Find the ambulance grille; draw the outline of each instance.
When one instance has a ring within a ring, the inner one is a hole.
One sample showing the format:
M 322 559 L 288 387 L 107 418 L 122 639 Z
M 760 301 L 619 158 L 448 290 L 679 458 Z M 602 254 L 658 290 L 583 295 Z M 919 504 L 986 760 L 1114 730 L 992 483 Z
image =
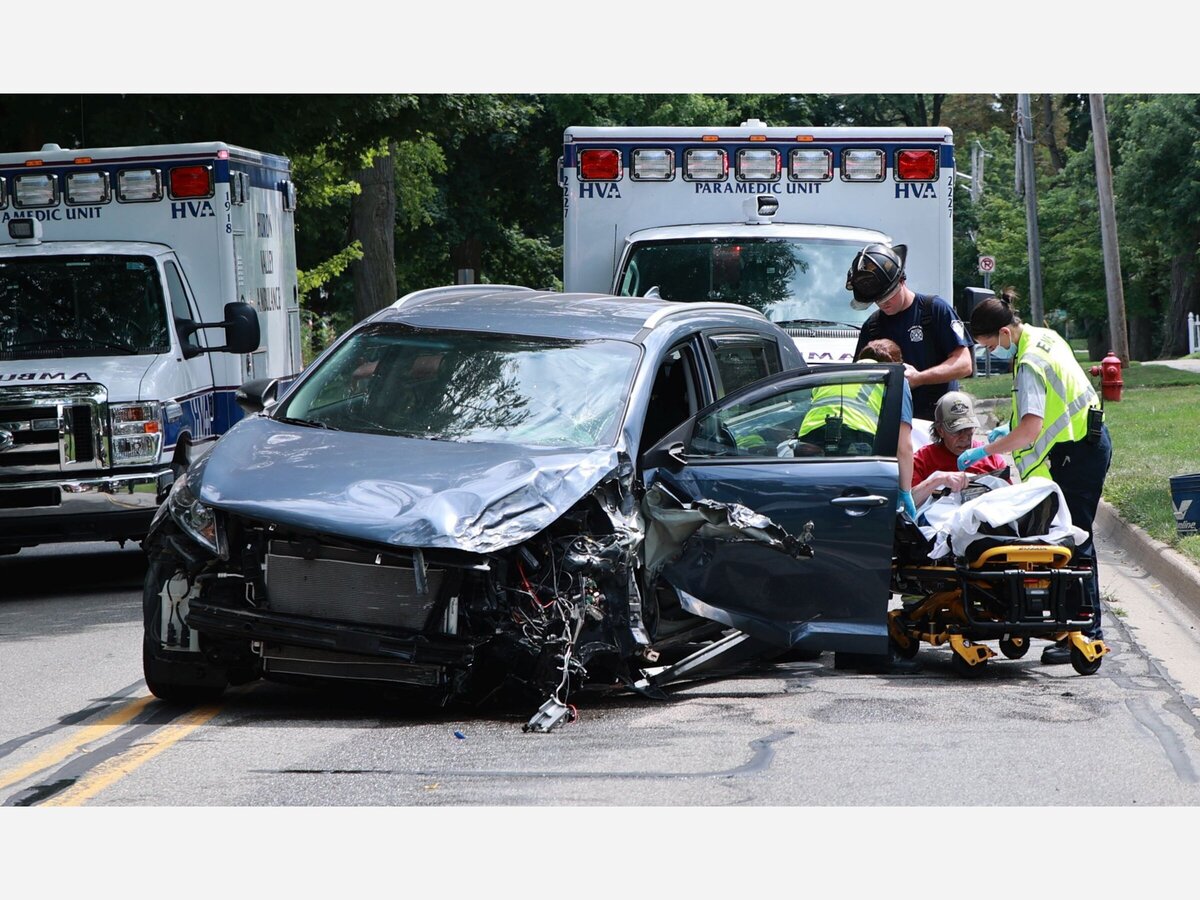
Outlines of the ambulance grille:
M 22 475 L 27 473 L 68 472 L 74 469 L 96 468 L 104 465 L 101 457 L 103 445 L 100 429 L 104 420 L 104 389 L 94 385 L 72 386 L 49 385 L 38 388 L 24 387 L 0 392 L 0 429 L 11 436 L 11 446 L 0 452 L 0 475 Z

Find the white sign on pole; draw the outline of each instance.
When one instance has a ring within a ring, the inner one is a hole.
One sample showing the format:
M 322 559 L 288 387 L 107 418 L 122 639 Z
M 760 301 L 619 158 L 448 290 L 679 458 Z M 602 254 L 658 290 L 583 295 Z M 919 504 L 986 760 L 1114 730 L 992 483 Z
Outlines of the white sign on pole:
M 995 257 L 983 255 L 978 257 L 978 271 L 982 274 L 987 274 L 993 272 L 996 266 L 996 262 Z

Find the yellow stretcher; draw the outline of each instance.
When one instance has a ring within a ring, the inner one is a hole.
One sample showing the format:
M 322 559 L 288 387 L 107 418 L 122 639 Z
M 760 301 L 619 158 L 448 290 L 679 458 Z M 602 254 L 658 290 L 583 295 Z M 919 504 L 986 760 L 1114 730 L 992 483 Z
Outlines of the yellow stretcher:
M 953 565 L 935 564 L 923 555 L 924 540 L 912 524 L 907 541 L 900 531 L 897 536 L 897 557 L 892 570 L 892 590 L 902 595 L 903 607 L 889 612 L 889 634 L 895 650 L 907 659 L 915 656 L 922 641 L 932 646 L 951 645 L 953 670 L 966 677 L 979 677 L 996 653 L 982 642 L 998 639 L 999 651 L 1010 660 L 1025 656 L 1033 639 L 1069 642 L 1071 664 L 1080 675 L 1095 674 L 1109 650 L 1102 640 L 1090 640 L 1082 633 L 1093 624 L 1095 611 L 1084 587 L 1097 576 L 1093 564 L 1072 565 L 1073 550 L 1066 546 L 1035 543 L 996 537 L 972 543 L 965 558 L 955 558 Z

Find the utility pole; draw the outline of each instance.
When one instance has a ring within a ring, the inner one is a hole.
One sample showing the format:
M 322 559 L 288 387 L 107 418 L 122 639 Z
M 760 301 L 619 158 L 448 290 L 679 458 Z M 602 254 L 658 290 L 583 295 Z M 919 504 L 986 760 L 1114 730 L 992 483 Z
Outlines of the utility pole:
M 1110 338 L 1110 348 L 1121 360 L 1123 365 L 1128 366 L 1129 358 L 1125 305 L 1120 267 L 1120 256 L 1113 195 L 1111 165 L 1108 142 L 1104 98 L 1103 94 L 1090 94 L 1089 101 L 1092 121 L 1102 243 L 1105 271 Z
M 1030 306 L 1032 325 L 1043 326 L 1042 280 L 1040 258 L 1040 240 L 1037 219 L 1037 203 L 1034 168 L 1034 153 L 1030 107 L 1030 95 L 1018 94 L 1017 138 L 1019 154 L 1018 163 L 1021 173 L 1026 203 L 1027 239 L 1030 285 Z

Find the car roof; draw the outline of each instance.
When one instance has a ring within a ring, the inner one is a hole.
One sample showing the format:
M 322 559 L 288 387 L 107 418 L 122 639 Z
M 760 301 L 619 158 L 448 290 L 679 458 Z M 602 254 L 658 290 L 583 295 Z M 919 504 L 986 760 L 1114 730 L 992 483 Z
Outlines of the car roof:
M 371 321 L 396 321 L 420 327 L 457 329 L 575 339 L 615 339 L 640 343 L 660 324 L 668 320 L 674 323 L 688 317 L 707 320 L 728 317 L 730 324 L 769 324 L 762 314 L 750 308 L 728 303 L 700 302 L 695 303 L 671 302 L 646 297 L 623 297 L 601 294 L 549 292 L 509 285 L 462 285 L 435 288 L 410 293 L 373 317 Z

